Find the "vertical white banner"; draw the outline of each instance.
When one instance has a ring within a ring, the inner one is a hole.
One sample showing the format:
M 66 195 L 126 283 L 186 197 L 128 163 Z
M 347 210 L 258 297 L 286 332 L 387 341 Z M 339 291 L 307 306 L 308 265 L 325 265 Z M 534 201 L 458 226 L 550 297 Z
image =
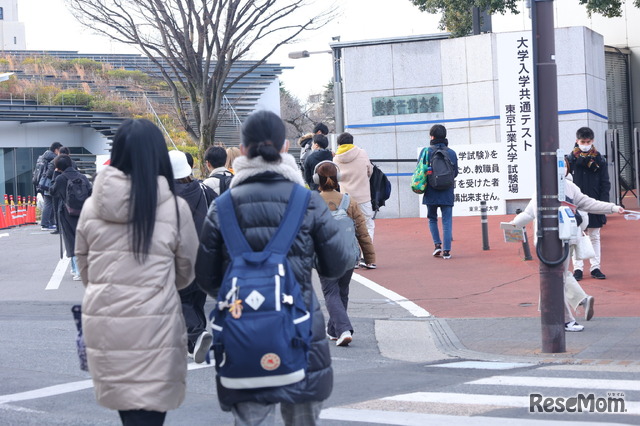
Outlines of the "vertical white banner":
M 533 63 L 533 46 L 531 32 L 496 33 L 497 47 L 497 58 L 499 83 L 500 141 L 504 148 L 504 155 L 501 162 L 503 164 L 504 196 L 506 200 L 527 198 L 531 196 L 533 184 L 536 176 L 534 104 Z

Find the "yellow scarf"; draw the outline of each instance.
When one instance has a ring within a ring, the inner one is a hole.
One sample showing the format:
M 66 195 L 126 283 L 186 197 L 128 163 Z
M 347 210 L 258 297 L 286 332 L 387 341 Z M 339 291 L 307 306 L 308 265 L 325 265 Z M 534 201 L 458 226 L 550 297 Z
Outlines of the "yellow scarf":
M 343 145 L 339 145 L 337 151 L 336 150 L 336 155 L 342 154 L 343 153 L 353 148 L 354 148 L 355 145 L 351 144 L 341 144 Z

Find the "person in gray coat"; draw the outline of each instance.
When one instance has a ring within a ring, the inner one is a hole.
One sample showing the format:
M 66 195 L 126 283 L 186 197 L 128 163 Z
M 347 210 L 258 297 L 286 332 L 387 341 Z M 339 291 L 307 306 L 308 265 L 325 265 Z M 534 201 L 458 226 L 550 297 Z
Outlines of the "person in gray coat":
M 237 425 L 272 424 L 275 418 L 275 404 L 281 403 L 281 411 L 285 424 L 315 425 L 319 416 L 322 403 L 331 394 L 333 379 L 330 355 L 324 328 L 324 319 L 312 287 L 311 274 L 314 264 L 321 274 L 331 277 L 341 277 L 353 264 L 352 256 L 337 222 L 318 193 L 313 191 L 301 227 L 287 257 L 296 278 L 301 286 L 307 309 L 312 313 L 313 334 L 307 371 L 303 380 L 289 385 L 254 389 L 226 389 L 217 377 L 217 394 L 222 409 L 233 413 Z M 262 251 L 279 226 L 288 203 L 289 196 L 294 185 L 305 185 L 294 158 L 286 153 L 280 153 L 285 137 L 285 128 L 281 119 L 272 112 L 260 111 L 251 115 L 242 126 L 242 143 L 240 148 L 244 156 L 237 158 L 234 163 L 235 176 L 231 183 L 230 193 L 240 227 L 253 251 Z M 200 245 L 196 261 L 196 279 L 201 288 L 212 297 L 216 297 L 230 260 L 228 251 L 221 236 L 217 204 L 213 203 L 208 212 L 200 237 Z

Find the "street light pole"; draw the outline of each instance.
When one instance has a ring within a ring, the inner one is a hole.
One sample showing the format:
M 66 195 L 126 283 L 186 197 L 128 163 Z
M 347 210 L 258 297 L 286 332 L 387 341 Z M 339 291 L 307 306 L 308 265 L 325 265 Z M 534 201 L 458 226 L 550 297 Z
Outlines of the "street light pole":
M 534 0 L 532 11 L 532 25 L 536 130 L 536 156 L 538 176 L 537 183 L 538 210 L 536 215 L 538 223 L 538 234 L 537 253 L 540 261 L 541 322 L 542 352 L 549 353 L 566 352 L 565 340 L 564 319 L 565 300 L 564 293 L 563 262 L 566 258 L 559 236 L 558 223 L 558 211 L 559 207 L 557 169 L 557 151 L 559 147 L 557 75 L 557 67 L 555 61 L 555 47 L 553 5 L 553 0 Z
M 332 50 L 314 51 L 306 51 L 308 50 L 289 52 L 288 57 L 292 59 L 300 59 L 307 58 L 314 54 L 327 53 L 332 54 L 333 64 L 333 79 L 334 101 L 335 125 L 335 133 L 338 134 L 344 132 L 343 92 L 342 89 L 341 64 L 341 48 L 336 46 L 331 46 Z M 334 40 L 339 40 L 339 37 L 334 37 Z

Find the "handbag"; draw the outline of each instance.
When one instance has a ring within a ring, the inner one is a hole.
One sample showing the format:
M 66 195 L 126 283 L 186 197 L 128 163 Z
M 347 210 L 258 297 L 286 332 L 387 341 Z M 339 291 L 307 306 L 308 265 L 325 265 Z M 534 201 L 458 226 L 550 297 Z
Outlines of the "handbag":
M 425 191 L 427 186 L 428 152 L 427 148 L 423 148 L 420 154 L 419 159 L 412 177 L 411 186 L 412 191 L 417 194 L 423 194 Z
M 88 371 L 88 365 L 87 358 L 86 347 L 83 335 L 82 327 L 81 314 L 81 305 L 74 305 L 71 310 L 78 333 L 76 339 L 76 347 L 80 365 L 80 369 L 83 371 Z
M 577 238 L 577 242 L 575 248 L 575 255 L 576 259 L 582 260 L 589 259 L 595 257 L 595 253 L 590 237 L 583 232 L 582 235 Z

